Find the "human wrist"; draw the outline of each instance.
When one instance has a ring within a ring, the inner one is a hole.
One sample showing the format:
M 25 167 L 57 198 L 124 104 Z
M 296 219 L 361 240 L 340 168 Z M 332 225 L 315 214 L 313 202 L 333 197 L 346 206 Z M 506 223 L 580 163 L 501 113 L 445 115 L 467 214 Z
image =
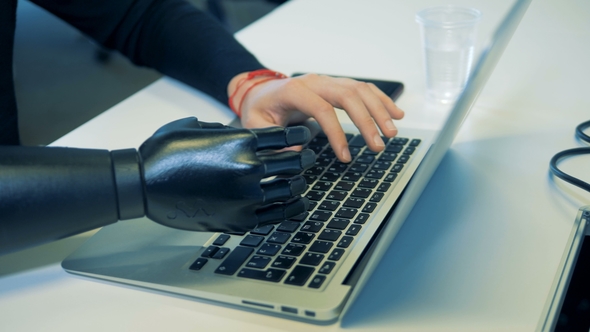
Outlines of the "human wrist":
M 279 72 L 266 69 L 261 69 L 253 71 L 241 73 L 233 77 L 230 81 L 227 88 L 228 98 L 228 104 L 231 110 L 239 117 L 241 117 L 241 107 L 246 96 L 254 87 L 267 81 L 278 79 L 287 78 L 287 76 Z

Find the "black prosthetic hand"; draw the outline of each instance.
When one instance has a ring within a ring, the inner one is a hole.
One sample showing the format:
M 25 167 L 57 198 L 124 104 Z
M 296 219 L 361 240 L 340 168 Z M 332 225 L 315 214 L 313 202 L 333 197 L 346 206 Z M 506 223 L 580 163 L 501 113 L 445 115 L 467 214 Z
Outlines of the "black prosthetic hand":
M 305 191 L 306 184 L 304 178 L 298 175 L 292 176 L 315 164 L 315 154 L 310 150 L 269 153 L 271 149 L 279 149 L 308 142 L 310 138 L 309 130 L 305 127 L 256 129 L 252 130 L 231 128 L 220 124 L 199 122 L 196 118 L 187 118 L 173 122 L 162 127 L 140 147 L 139 152 L 142 168 L 146 215 L 151 219 L 166 226 L 193 231 L 223 231 L 238 232 L 247 231 L 264 224 L 280 221 L 305 212 L 308 206 L 307 199 L 298 196 Z M 274 176 L 279 176 L 272 180 L 265 180 Z M 293 177 L 281 177 L 289 174 Z
M 147 216 L 158 223 L 179 229 L 199 231 L 245 231 L 270 222 L 277 222 L 306 211 L 308 204 L 307 199 L 297 196 L 305 191 L 305 180 L 300 176 L 280 177 L 267 181 L 267 177 L 296 174 L 315 163 L 315 155 L 312 151 L 272 153 L 268 150 L 307 143 L 310 133 L 305 127 L 250 130 L 229 128 L 220 124 L 201 123 L 195 118 L 186 118 L 163 126 L 137 150 L 131 149 L 113 151 L 52 147 L 0 146 L 0 254 L 11 252 L 101 227 L 122 220 Z

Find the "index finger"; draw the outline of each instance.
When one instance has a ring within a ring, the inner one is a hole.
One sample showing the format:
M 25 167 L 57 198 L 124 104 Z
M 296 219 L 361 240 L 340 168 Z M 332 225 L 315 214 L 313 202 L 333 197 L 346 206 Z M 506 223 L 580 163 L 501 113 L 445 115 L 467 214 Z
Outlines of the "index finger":
M 306 87 L 300 87 L 289 91 L 298 94 L 288 99 L 290 102 L 289 106 L 305 114 L 314 118 L 318 123 L 327 137 L 337 157 L 343 162 L 349 162 L 352 160 L 348 147 L 348 142 L 344 132 L 338 119 L 333 106 L 321 97 Z

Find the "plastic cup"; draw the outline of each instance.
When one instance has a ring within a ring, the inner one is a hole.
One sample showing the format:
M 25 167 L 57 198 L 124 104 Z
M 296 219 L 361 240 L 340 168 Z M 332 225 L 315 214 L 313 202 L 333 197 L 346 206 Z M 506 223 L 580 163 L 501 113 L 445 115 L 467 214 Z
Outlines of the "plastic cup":
M 464 88 L 470 72 L 472 64 L 475 44 L 477 25 L 481 18 L 481 12 L 476 9 L 449 5 L 425 9 L 417 13 L 416 20 L 420 26 L 424 54 L 427 94 L 428 99 L 439 103 L 450 104 L 454 103 Z

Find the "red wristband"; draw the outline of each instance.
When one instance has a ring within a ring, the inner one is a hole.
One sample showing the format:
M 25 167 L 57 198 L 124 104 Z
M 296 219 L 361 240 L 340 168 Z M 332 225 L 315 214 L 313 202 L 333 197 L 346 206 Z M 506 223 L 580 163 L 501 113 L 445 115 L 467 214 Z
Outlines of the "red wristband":
M 274 71 L 266 69 L 262 69 L 260 70 L 256 70 L 248 73 L 246 77 L 241 79 L 237 84 L 236 88 L 233 93 L 229 98 L 228 103 L 231 110 L 239 117 L 241 117 L 241 109 L 245 96 L 256 86 L 265 82 L 276 79 L 282 79 L 287 78 L 287 76 L 279 72 Z M 268 78 L 255 83 L 250 86 L 244 93 L 237 108 L 235 107 L 233 99 L 237 94 L 240 89 L 246 82 L 253 79 L 259 77 L 268 77 Z

